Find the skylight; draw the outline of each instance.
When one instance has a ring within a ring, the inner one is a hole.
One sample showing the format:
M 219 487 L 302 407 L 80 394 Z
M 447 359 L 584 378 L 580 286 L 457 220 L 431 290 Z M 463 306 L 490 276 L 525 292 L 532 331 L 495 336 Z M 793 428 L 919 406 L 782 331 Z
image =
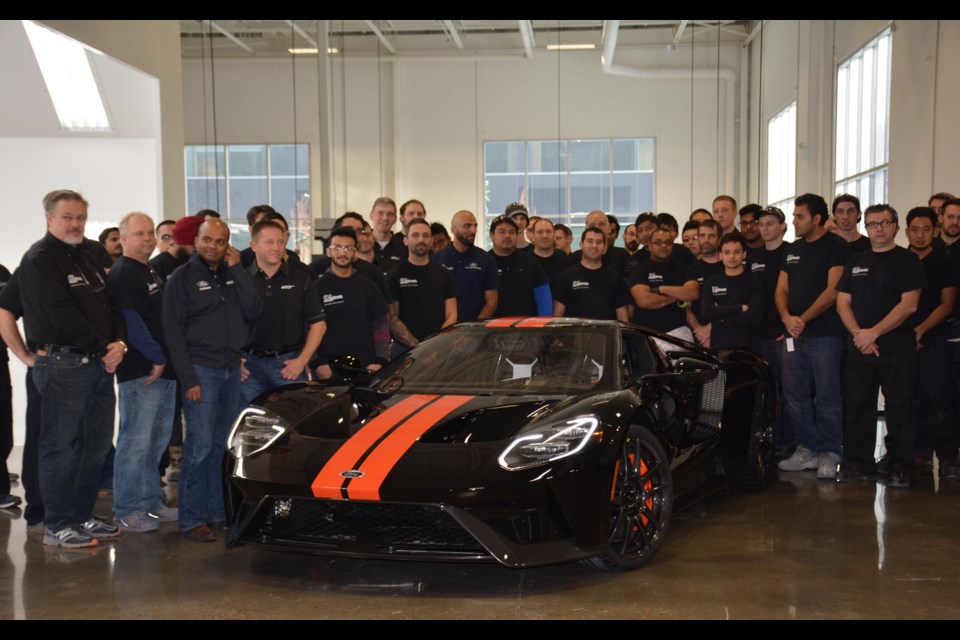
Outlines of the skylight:
M 63 129 L 76 132 L 109 132 L 111 128 L 104 104 L 91 67 L 86 48 L 81 44 L 54 31 L 29 20 L 22 21 Z

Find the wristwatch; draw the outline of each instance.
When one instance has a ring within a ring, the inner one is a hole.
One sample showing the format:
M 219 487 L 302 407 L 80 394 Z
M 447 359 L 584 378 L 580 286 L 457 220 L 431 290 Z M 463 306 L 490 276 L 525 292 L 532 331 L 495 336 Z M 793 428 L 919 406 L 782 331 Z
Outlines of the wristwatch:
M 115 341 L 117 342 L 123 346 L 124 355 L 125 354 L 128 352 L 128 348 L 127 344 L 124 341 L 120 340 Z
M 655 286 L 651 287 L 651 292 L 658 295 L 661 295 L 660 286 Z

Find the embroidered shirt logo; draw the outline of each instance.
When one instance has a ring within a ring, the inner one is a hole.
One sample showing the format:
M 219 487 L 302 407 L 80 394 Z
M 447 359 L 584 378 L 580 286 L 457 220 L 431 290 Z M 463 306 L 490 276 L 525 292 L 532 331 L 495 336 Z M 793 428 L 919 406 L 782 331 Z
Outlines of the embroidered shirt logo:
M 401 277 L 399 280 L 399 285 L 402 287 L 418 287 L 419 285 L 417 280 L 412 278 Z
M 207 291 L 212 289 L 212 287 L 206 280 L 201 280 L 196 283 L 199 291 Z
M 856 266 L 852 270 L 852 276 L 864 276 L 868 275 L 869 268 Z
M 335 294 L 324 294 L 323 299 L 324 305 L 341 304 L 344 302 L 344 296 L 341 294 L 333 295 Z
M 572 289 L 589 289 L 591 284 L 587 281 L 584 281 L 574 280 L 572 283 Z
M 798 255 L 791 254 L 787 254 L 786 259 L 786 264 L 792 264 L 799 263 L 800 259 L 800 256 Z

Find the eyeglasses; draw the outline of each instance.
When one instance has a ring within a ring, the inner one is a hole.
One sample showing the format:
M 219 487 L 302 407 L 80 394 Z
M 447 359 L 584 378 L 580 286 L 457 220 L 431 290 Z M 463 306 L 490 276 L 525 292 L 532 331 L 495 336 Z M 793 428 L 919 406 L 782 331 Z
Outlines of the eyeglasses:
M 333 244 L 329 246 L 331 250 L 336 253 L 346 253 L 351 254 L 356 251 L 356 247 L 351 245 L 343 245 Z
M 741 227 L 749 227 L 756 226 L 759 224 L 757 220 L 747 220 L 745 221 L 741 220 Z
M 895 220 L 888 219 L 886 220 L 878 221 L 874 221 L 865 223 L 865 227 L 868 229 L 887 228 L 896 224 Z
M 170 234 L 164 234 L 160 236 L 160 239 L 164 241 L 172 241 L 174 237 Z

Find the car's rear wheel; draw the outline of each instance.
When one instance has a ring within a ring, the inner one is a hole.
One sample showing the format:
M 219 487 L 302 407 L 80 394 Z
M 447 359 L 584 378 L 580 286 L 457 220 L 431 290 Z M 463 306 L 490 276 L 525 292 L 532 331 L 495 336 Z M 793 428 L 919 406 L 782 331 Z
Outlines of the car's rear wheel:
M 662 546 L 672 518 L 673 500 L 673 483 L 668 459 L 660 441 L 646 428 L 633 426 L 623 445 L 617 467 L 616 483 L 613 494 L 611 531 L 604 554 L 590 559 L 589 564 L 607 570 L 637 569 L 650 561 Z
M 755 395 L 746 461 L 742 478 L 740 483 L 744 488 L 753 489 L 764 489 L 770 484 L 773 466 L 773 432 L 775 416 L 773 395 L 771 387 L 765 381 L 761 381 L 757 388 Z

